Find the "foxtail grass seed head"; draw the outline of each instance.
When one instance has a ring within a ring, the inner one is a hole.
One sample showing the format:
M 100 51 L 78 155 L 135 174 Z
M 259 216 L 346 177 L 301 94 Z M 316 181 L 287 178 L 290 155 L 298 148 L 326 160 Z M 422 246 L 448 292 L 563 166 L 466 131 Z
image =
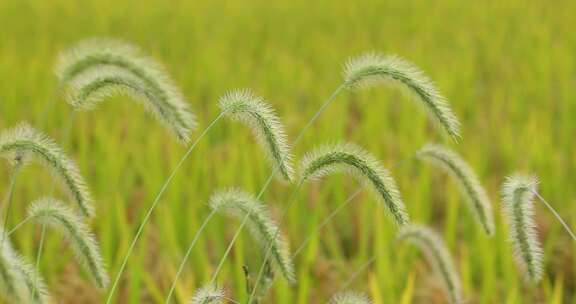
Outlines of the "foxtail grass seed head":
M 0 297 L 12 303 L 36 303 L 41 304 L 50 302 L 50 297 L 43 279 L 33 266 L 24 260 L 24 258 L 17 253 L 12 246 L 5 230 L 0 227 L 0 233 L 2 240 L 0 247 Z
M 189 303 L 192 304 L 220 304 L 224 302 L 225 298 L 225 293 L 223 289 L 212 285 L 207 285 L 202 287 L 195 291 L 195 293 L 193 297 Z
M 374 86 L 383 83 L 401 84 L 403 88 L 421 102 L 424 107 L 431 115 L 445 130 L 451 137 L 457 140 L 460 138 L 460 124 L 457 118 L 450 108 L 446 99 L 438 90 L 432 81 L 418 68 L 411 63 L 397 56 L 385 56 L 378 53 L 368 53 L 350 59 L 345 65 L 344 74 L 344 83 L 346 87 L 353 89 Z
M 371 304 L 371 302 L 369 298 L 365 295 L 361 293 L 353 292 L 342 292 L 337 294 L 330 300 L 330 304 Z
M 536 225 L 534 221 L 534 211 L 533 202 L 538 182 L 536 177 L 518 174 L 506 178 L 502 188 L 503 211 L 508 222 L 509 226 L 509 237 L 514 249 L 514 254 L 517 264 L 523 272 L 527 281 L 534 284 L 540 281 L 543 274 L 543 251 L 538 236 Z
M 429 162 L 449 172 L 457 181 L 460 186 L 462 193 L 469 204 L 470 209 L 480 224 L 487 235 L 493 235 L 494 231 L 494 221 L 491 203 L 489 198 L 472 168 L 456 153 L 442 146 L 430 144 L 419 150 L 416 154 L 418 158 Z
M 295 283 L 294 267 L 289 252 L 288 246 L 285 240 L 279 232 L 279 229 L 272 219 L 266 207 L 253 196 L 243 191 L 236 189 L 228 189 L 215 193 L 210 199 L 210 207 L 214 210 L 243 220 L 248 215 L 247 225 L 254 239 L 258 242 L 261 247 L 263 254 L 266 254 L 269 245 L 272 258 L 272 263 L 274 270 L 279 272 L 291 283 Z
M 190 141 L 190 133 L 196 126 L 196 120 L 190 109 L 189 105 L 178 88 L 170 78 L 164 68 L 154 60 L 146 56 L 137 48 L 121 41 L 110 39 L 89 39 L 80 43 L 61 54 L 56 65 L 56 73 L 60 81 L 60 86 L 67 90 L 73 89 L 68 95 L 76 98 L 69 98 L 69 102 L 78 109 L 89 109 L 108 96 L 123 93 L 130 95 L 143 103 L 146 109 L 150 112 L 177 137 L 179 141 L 186 143 Z M 75 95 L 82 92 L 80 96 Z
M 0 156 L 12 161 L 15 159 L 19 159 L 23 162 L 34 160 L 38 161 L 50 169 L 56 179 L 60 181 L 72 199 L 78 206 L 82 215 L 90 217 L 94 215 L 94 210 L 92 204 L 92 199 L 85 182 L 76 165 L 55 142 L 40 132 L 34 129 L 25 123 L 23 123 L 13 128 L 5 131 L 0 134 Z
M 361 148 L 353 144 L 346 143 L 340 144 L 330 145 L 318 148 L 306 154 L 301 164 L 301 178 L 303 182 L 309 179 L 318 179 L 333 172 L 338 172 L 343 171 L 351 175 L 356 178 L 361 182 L 370 186 L 379 201 L 386 207 L 396 224 L 403 226 L 409 222 L 409 217 L 403 203 L 397 186 L 389 171 L 382 167 L 377 159 Z
M 52 198 L 45 198 L 37 201 L 32 204 L 28 211 L 29 217 L 54 228 L 58 229 L 69 241 L 81 265 L 83 265 L 92 278 L 95 284 L 99 288 L 105 288 L 108 284 L 109 280 L 103 260 L 101 255 L 101 251 L 96 239 L 89 229 L 76 214 L 62 203 Z
M 440 236 L 430 229 L 426 227 L 417 225 L 410 225 L 403 228 L 398 235 L 398 239 L 407 241 L 417 246 L 423 252 L 427 259 L 432 265 L 435 271 L 442 280 L 451 303 L 462 303 L 462 295 L 459 276 L 454 266 L 452 258 Z
M 220 98 L 219 102 L 222 112 L 232 119 L 248 125 L 252 130 L 260 144 L 263 146 L 270 161 L 284 179 L 290 182 L 293 176 L 293 169 L 291 164 L 292 158 L 285 131 L 283 126 L 279 118 L 271 106 L 265 102 L 263 98 L 256 96 L 251 90 L 236 90 L 228 93 Z

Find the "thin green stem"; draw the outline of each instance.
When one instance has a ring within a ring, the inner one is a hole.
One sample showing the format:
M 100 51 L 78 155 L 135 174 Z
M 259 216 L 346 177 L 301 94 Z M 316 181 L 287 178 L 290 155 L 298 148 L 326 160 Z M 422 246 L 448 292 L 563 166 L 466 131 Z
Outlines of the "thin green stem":
M 8 237 L 9 237 L 16 231 L 33 218 L 29 216 L 25 218 L 25 219 L 21 221 L 12 228 L 6 235 Z
M 63 130 L 63 135 L 62 144 L 65 145 L 67 144 L 70 136 L 75 119 L 76 115 L 76 111 L 72 111 L 70 115 L 68 121 L 65 126 Z M 36 269 L 40 270 L 40 264 L 43 251 L 46 233 L 46 224 L 42 224 L 41 232 L 40 241 L 36 256 Z M 36 281 L 32 290 L 32 294 L 36 293 L 36 288 L 38 284 L 39 276 Z M 53 194 L 55 190 L 55 182 L 51 186 L 52 188 L 50 192 Z M 43 114 L 47 116 L 47 112 Z
M 248 301 L 250 304 L 254 295 L 259 283 L 261 277 L 265 268 L 266 263 L 269 257 L 270 250 L 272 246 L 271 242 L 269 242 L 267 248 L 264 260 L 261 265 L 257 279 L 256 279 L 254 288 L 252 293 Z M 342 206 L 352 201 L 353 197 L 357 195 L 360 190 L 357 190 L 357 192 L 353 194 L 351 198 L 350 198 L 333 212 L 328 217 L 321 225 L 316 231 L 320 229 L 331 220 L 336 213 L 340 211 Z M 408 161 L 414 159 L 413 155 L 409 157 L 401 160 L 397 162 L 391 167 L 396 168 L 404 164 Z M 288 209 L 290 208 L 294 201 L 291 201 L 284 210 L 282 217 L 280 221 L 279 226 L 281 226 L 287 214 Z M 294 255 L 294 256 L 298 253 L 301 248 L 300 247 Z M 277 230 L 276 236 L 279 232 Z M 307 242 L 307 240 L 304 241 Z
M 536 196 L 553 214 L 572 238 L 575 242 L 576 240 L 576 236 L 574 233 L 561 217 L 551 205 L 536 191 L 532 191 Z
M 181 261 L 180 265 L 171 285 L 169 292 L 165 300 L 165 303 L 169 303 L 169 302 L 176 287 L 177 282 L 191 253 L 194 246 L 199 238 L 200 235 L 203 231 L 208 223 L 213 217 L 217 210 L 212 210 L 210 213 L 201 225 L 196 233 L 185 254 Z
M 250 303 L 254 297 L 259 286 L 260 281 L 264 273 L 265 267 L 270 255 L 274 239 L 276 239 L 280 233 L 280 229 L 278 229 L 272 238 L 268 242 L 265 246 L 266 250 L 263 256 L 263 262 L 260 268 L 257 276 L 250 296 L 247 303 Z M 284 209 L 280 219 L 278 227 L 282 227 L 281 226 L 288 214 L 288 212 L 291 207 L 296 201 L 297 196 L 304 182 L 305 181 L 301 179 L 295 188 L 290 197 L 289 201 L 287 205 Z
M 3 224 L 3 230 L 7 225 L 8 220 L 12 209 L 13 202 L 14 190 L 19 171 L 22 163 L 18 160 L 16 160 L 16 163 L 13 168 L 10 179 L 10 183 L 7 195 L 2 206 L 5 206 L 5 210 Z M 3 234 L 0 243 L 0 247 L 2 247 L 7 236 L 6 234 Z
M 292 145 L 295 146 L 300 141 L 305 133 L 319 117 L 325 110 L 335 99 L 338 95 L 344 88 L 344 85 L 340 85 L 330 96 L 322 105 L 303 128 L 294 140 Z M 270 184 L 273 178 L 280 168 L 278 165 L 275 165 L 271 173 L 258 194 L 256 200 L 260 199 Z M 230 251 L 229 249 L 233 246 L 236 240 L 236 236 L 231 241 L 225 253 L 220 260 L 219 265 L 223 264 L 223 260 L 227 259 L 227 256 Z M 239 234 L 247 222 L 248 218 L 251 214 L 249 212 L 242 221 L 235 234 L 235 236 Z M 218 271 L 214 273 L 214 277 L 218 276 Z M 285 159 L 282 159 L 281 163 Z
M 178 163 L 162 186 L 145 215 L 130 245 L 126 254 L 123 259 L 118 273 L 109 292 L 106 303 L 110 304 L 113 296 L 129 258 L 146 225 L 150 218 L 150 217 L 159 201 L 178 171 L 192 152 L 198 143 L 223 116 L 225 112 L 221 112 L 208 126 L 198 137 L 194 143 L 190 147 L 183 156 Z

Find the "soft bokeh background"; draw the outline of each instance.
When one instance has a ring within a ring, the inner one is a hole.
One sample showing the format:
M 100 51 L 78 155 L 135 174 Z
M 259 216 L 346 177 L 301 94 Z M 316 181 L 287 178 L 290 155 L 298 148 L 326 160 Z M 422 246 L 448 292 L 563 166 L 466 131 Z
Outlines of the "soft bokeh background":
M 526 286 L 514 265 L 503 225 L 498 190 L 505 176 L 515 171 L 533 172 L 541 178 L 541 192 L 575 227 L 576 175 L 575 131 L 576 97 L 575 1 L 392 1 L 370 0 L 342 1 L 148 1 L 130 0 L 39 1 L 0 0 L 0 129 L 26 121 L 57 139 L 78 162 L 97 201 L 97 218 L 92 222 L 113 277 L 140 220 L 164 180 L 184 151 L 146 112 L 129 100 L 113 98 L 94 111 L 77 114 L 68 141 L 62 132 L 70 122 L 71 109 L 58 92 L 53 67 L 58 52 L 87 37 L 106 36 L 129 40 L 163 63 L 184 92 L 200 120 L 200 131 L 218 114 L 217 98 L 231 88 L 252 88 L 276 108 L 292 138 L 341 81 L 341 66 L 348 57 L 370 49 L 404 56 L 425 70 L 449 99 L 463 126 L 463 140 L 458 145 L 442 137 L 421 111 L 395 89 L 381 87 L 362 92 L 341 94 L 294 150 L 297 159 L 309 149 L 321 143 L 348 140 L 371 150 L 388 168 L 407 158 L 428 141 L 444 142 L 464 156 L 477 171 L 490 194 L 497 220 L 497 234 L 491 239 L 485 237 L 465 207 L 454 180 L 425 164 L 408 160 L 392 170 L 414 221 L 433 226 L 444 236 L 460 270 L 467 303 L 576 303 L 575 245 L 542 204 L 537 205 L 537 220 L 545 250 L 545 279 L 535 287 Z M 363 263 L 376 255 L 376 263 L 357 275 L 348 288 L 368 293 L 376 303 L 443 303 L 445 299 L 431 269 L 414 248 L 393 242 L 395 228 L 369 195 L 363 193 L 317 236 L 296 260 L 298 284 L 292 287 L 279 280 L 268 298 L 269 303 L 323 303 L 346 283 Z M 206 203 L 213 190 L 233 185 L 257 193 L 269 173 L 269 168 L 248 129 L 223 121 L 203 140 L 169 188 L 128 265 L 116 303 L 161 303 L 186 247 L 209 210 Z M 325 216 L 359 187 L 357 183 L 344 176 L 336 176 L 305 186 L 283 227 L 294 249 Z M 59 303 L 100 303 L 107 292 L 94 290 L 58 236 L 50 232 L 40 268 Z M 178 285 L 176 299 L 184 304 L 196 288 L 207 282 L 239 222 L 220 218 L 211 222 L 197 245 Z M 255 272 L 261 259 L 247 233 L 242 235 L 218 279 L 234 298 L 245 301 L 243 265 Z M 9 226 L 22 219 L 26 206 L 34 199 L 52 193 L 49 175 L 37 165 L 26 168 L 18 180 L 15 199 L 18 205 Z M 13 242 L 24 255 L 34 260 L 39 238 L 39 228 L 28 224 L 14 235 Z M 275 182 L 264 198 L 277 218 L 288 199 L 291 187 Z M 2 163 L 0 177 L 3 193 L 8 186 L 9 167 Z

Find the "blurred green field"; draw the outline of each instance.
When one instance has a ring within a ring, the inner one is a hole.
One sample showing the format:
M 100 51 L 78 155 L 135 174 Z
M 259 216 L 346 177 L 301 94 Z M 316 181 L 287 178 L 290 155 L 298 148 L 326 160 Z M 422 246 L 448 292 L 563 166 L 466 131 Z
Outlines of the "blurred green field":
M 94 111 L 77 113 L 69 140 L 65 141 L 63 130 L 70 121 L 71 108 L 58 93 L 53 67 L 58 52 L 81 39 L 96 36 L 116 37 L 135 43 L 164 64 L 185 93 L 201 123 L 196 135 L 218 114 L 217 98 L 231 88 L 251 88 L 275 106 L 292 139 L 340 82 L 342 65 L 348 57 L 370 49 L 401 55 L 424 69 L 448 98 L 463 125 L 463 140 L 458 145 L 443 137 L 415 105 L 395 89 L 377 88 L 362 92 L 341 94 L 294 149 L 297 158 L 316 145 L 345 140 L 357 143 L 378 156 L 390 168 L 430 141 L 444 142 L 464 156 L 476 170 L 490 194 L 497 219 L 496 237 L 486 238 L 464 206 L 456 184 L 447 176 L 420 162 L 407 161 L 393 170 L 413 221 L 433 226 L 444 236 L 460 270 L 467 303 L 576 303 L 576 246 L 541 203 L 537 205 L 537 220 L 545 251 L 546 278 L 536 288 L 525 285 L 513 262 L 500 210 L 499 187 L 505 176 L 516 171 L 536 173 L 541 179 L 541 192 L 560 212 L 571 226 L 576 226 L 576 155 L 575 151 L 576 79 L 576 2 L 572 1 L 407 1 L 358 0 L 354 1 L 135 1 L 92 0 L 76 1 L 36 1 L 0 0 L 0 129 L 26 121 L 57 139 L 78 162 L 97 201 L 97 218 L 92 222 L 113 278 L 136 229 L 151 201 L 185 149 L 174 141 L 159 124 L 131 101 L 113 98 Z M 208 212 L 207 200 L 214 190 L 233 185 L 257 193 L 271 171 L 248 129 L 224 120 L 203 140 L 169 188 L 128 265 L 115 303 L 162 303 L 186 247 Z M 298 284 L 292 287 L 278 279 L 268 303 L 323 303 L 345 283 L 365 261 L 376 255 L 376 263 L 356 277 L 349 288 L 368 293 L 376 303 L 444 303 L 439 283 L 416 249 L 392 242 L 396 228 L 364 192 L 311 242 L 296 260 Z M 335 208 L 360 186 L 343 175 L 305 186 L 283 227 L 294 249 Z M 57 235 L 49 233 L 40 268 L 59 303 L 102 303 L 107 291 L 95 291 Z M 218 218 L 210 223 L 190 259 L 175 293 L 179 303 L 185 303 L 195 289 L 208 281 L 239 222 Z M 261 259 L 248 235 L 243 233 L 218 279 L 235 299 L 246 301 L 242 264 L 255 273 Z M 21 220 L 30 201 L 52 193 L 49 175 L 37 166 L 26 167 L 16 186 L 16 206 L 9 227 Z M 24 256 L 34 259 L 41 229 L 29 224 L 15 234 L 13 241 Z M 292 188 L 275 181 L 264 198 L 278 219 Z M 9 166 L 1 164 L 0 179 L 2 194 L 8 188 Z

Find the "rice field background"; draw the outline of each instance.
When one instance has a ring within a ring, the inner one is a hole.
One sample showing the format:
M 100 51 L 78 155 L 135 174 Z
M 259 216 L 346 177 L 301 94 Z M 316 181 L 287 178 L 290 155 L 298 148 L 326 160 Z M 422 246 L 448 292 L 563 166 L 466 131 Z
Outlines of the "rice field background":
M 342 64 L 351 56 L 371 50 L 404 56 L 427 72 L 447 98 L 463 126 L 460 144 L 440 136 L 424 113 L 395 88 L 379 88 L 341 94 L 293 149 L 297 160 L 309 149 L 325 143 L 351 141 L 374 153 L 393 173 L 413 221 L 434 227 L 444 238 L 460 272 L 466 303 L 576 303 L 576 246 L 544 205 L 536 203 L 537 222 L 544 249 L 545 277 L 536 287 L 526 284 L 514 264 L 501 212 L 500 186 L 506 176 L 519 170 L 540 176 L 540 191 L 572 227 L 576 226 L 576 154 L 574 140 L 576 133 L 576 38 L 574 34 L 576 3 L 572 1 L 396 1 L 119 1 L 105 0 L 65 1 L 29 1 L 1 0 L 0 13 L 0 128 L 5 129 L 25 120 L 57 140 L 77 162 L 95 197 L 97 217 L 90 223 L 101 245 L 111 277 L 115 276 L 126 249 L 152 199 L 185 150 L 143 109 L 125 98 L 111 98 L 95 111 L 75 113 L 59 92 L 53 70 L 58 53 L 81 39 L 92 37 L 115 37 L 134 43 L 163 64 L 184 93 L 200 121 L 194 137 L 219 113 L 217 99 L 232 88 L 251 88 L 270 102 L 284 123 L 292 140 L 321 104 L 341 82 Z M 343 288 L 366 292 L 377 303 L 445 303 L 445 297 L 428 264 L 414 248 L 394 241 L 396 228 L 365 190 L 310 241 L 295 260 L 298 284 L 291 286 L 279 279 L 267 299 L 269 303 L 323 303 Z M 185 249 L 209 211 L 207 198 L 219 188 L 240 187 L 257 194 L 271 170 L 248 129 L 223 120 L 204 138 L 169 187 L 128 264 L 114 303 L 163 303 Z M 496 218 L 496 235 L 487 239 L 468 211 L 454 181 L 429 165 L 410 158 L 428 142 L 442 142 L 461 154 L 473 167 L 490 194 Z M 282 227 L 294 250 L 337 207 L 361 186 L 351 179 L 341 174 L 304 186 Z M 95 290 L 57 235 L 48 232 L 40 269 L 58 303 L 102 303 L 107 292 Z M 239 222 L 217 216 L 202 234 L 176 288 L 175 300 L 185 304 L 195 289 L 209 281 Z M 247 300 L 243 266 L 256 273 L 262 259 L 247 233 L 241 235 L 217 280 L 240 303 Z M 26 167 L 16 183 L 15 208 L 7 226 L 18 224 L 31 201 L 48 194 L 63 195 L 51 183 L 50 175 L 36 166 Z M 28 223 L 13 236 L 13 243 L 27 258 L 34 259 L 40 235 L 39 227 Z M 275 180 L 263 198 L 277 220 L 293 189 Z M 1 164 L 0 189 L 8 189 L 9 165 Z M 375 262 L 364 269 L 365 262 L 373 258 Z

